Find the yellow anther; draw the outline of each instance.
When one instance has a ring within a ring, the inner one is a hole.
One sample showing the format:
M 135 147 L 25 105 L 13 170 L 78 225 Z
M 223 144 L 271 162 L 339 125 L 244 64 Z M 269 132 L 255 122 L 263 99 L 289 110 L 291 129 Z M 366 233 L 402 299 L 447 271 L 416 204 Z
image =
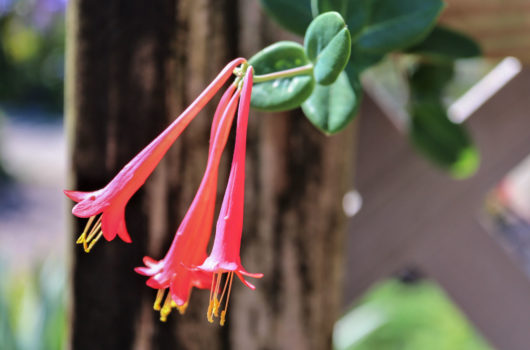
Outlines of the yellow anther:
M 165 299 L 164 303 L 161 309 L 160 310 L 160 319 L 163 323 L 164 322 L 167 320 L 167 316 L 171 313 L 172 305 L 172 299 L 171 294 L 172 293 L 168 292 Z
M 213 321 L 213 315 L 212 311 L 213 307 L 212 301 L 211 303 L 210 301 L 207 313 L 207 318 L 210 323 L 213 323 L 214 319 Z
M 219 317 L 219 309 L 220 303 L 216 296 L 214 296 L 213 303 L 213 310 L 212 310 L 215 317 Z
M 89 253 L 90 251 L 99 240 L 102 237 L 103 233 L 102 231 L 99 231 L 98 235 L 92 240 L 88 246 L 88 248 L 85 248 L 85 252 Z
M 170 314 L 171 310 L 171 309 L 162 308 L 160 312 L 160 321 L 165 322 L 167 321 L 167 316 Z
M 84 229 L 82 234 L 80 235 L 76 241 L 77 244 L 83 244 L 84 251 L 88 253 L 102 236 L 101 221 L 102 215 L 100 215 L 97 221 L 94 223 L 96 216 L 90 217 Z
M 221 313 L 220 321 L 220 325 L 223 326 L 224 326 L 226 319 L 226 310 L 223 310 Z
M 83 232 L 78 238 L 76 242 L 76 244 L 82 244 L 85 240 L 86 238 L 86 234 Z
M 214 317 L 219 317 L 219 311 L 221 311 L 220 320 L 220 325 L 223 326 L 226 321 L 226 316 L 233 278 L 234 272 L 229 272 L 225 279 L 223 288 L 221 293 L 220 282 L 222 277 L 222 273 L 218 273 L 214 274 L 212 281 L 212 288 L 210 292 L 210 300 L 207 313 L 207 318 L 210 323 L 213 323 Z M 225 294 L 226 296 L 226 300 L 224 303 L 224 310 L 220 310 Z
M 165 289 L 158 289 L 155 301 L 153 305 L 153 309 L 156 311 L 160 311 L 161 309 L 161 305 L 164 294 L 165 293 Z

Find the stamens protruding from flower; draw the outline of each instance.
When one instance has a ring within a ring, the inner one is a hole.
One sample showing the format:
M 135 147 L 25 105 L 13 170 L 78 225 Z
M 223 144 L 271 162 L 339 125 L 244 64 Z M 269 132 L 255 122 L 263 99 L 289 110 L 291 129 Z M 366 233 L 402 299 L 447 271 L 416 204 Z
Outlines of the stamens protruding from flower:
M 165 293 L 165 289 L 158 289 L 155 301 L 153 305 L 153 309 L 156 311 L 160 311 L 161 309 L 161 305 L 163 297 Z
M 103 233 L 101 226 L 101 219 L 102 215 L 99 215 L 99 217 L 94 224 L 95 219 L 98 215 L 90 217 L 88 221 L 82 234 L 78 238 L 76 242 L 78 244 L 82 244 L 85 252 L 89 253 L 90 251 L 97 242 L 102 237 Z
M 224 286 L 221 293 L 220 285 L 223 273 L 214 273 L 212 281 L 212 287 L 210 293 L 210 302 L 208 308 L 207 314 L 207 318 L 210 323 L 214 323 L 214 317 L 219 317 L 219 311 L 223 301 L 225 295 L 227 296 L 224 309 L 220 315 L 220 325 L 222 326 L 225 324 L 226 316 L 233 278 L 234 272 L 230 271 L 227 275 L 224 281 Z
M 163 305 L 161 309 L 160 310 L 160 321 L 165 322 L 167 321 L 167 316 L 171 313 L 172 307 L 172 300 L 171 293 L 168 291 Z
M 167 321 L 167 317 L 171 312 L 173 308 L 176 308 L 182 316 L 184 314 L 188 306 L 188 302 L 182 305 L 178 306 L 174 300 L 173 300 L 169 291 L 168 291 L 166 295 L 167 288 L 165 289 L 158 289 L 155 301 L 153 305 L 153 309 L 160 312 L 160 320 L 163 322 Z M 162 305 L 162 300 L 164 301 Z

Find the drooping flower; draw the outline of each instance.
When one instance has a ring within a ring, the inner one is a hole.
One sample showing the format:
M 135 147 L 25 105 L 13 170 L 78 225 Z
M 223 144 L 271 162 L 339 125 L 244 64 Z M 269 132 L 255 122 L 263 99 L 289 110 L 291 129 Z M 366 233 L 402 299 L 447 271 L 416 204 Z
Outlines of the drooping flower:
M 240 248 L 243 225 L 245 170 L 246 139 L 249 109 L 252 87 L 253 68 L 248 67 L 244 80 L 238 113 L 235 148 L 228 182 L 217 222 L 214 242 L 211 254 L 196 270 L 214 274 L 211 282 L 210 301 L 207 313 L 208 321 L 213 322 L 213 316 L 219 317 L 219 311 L 226 295 L 225 307 L 220 316 L 220 324 L 224 326 L 234 273 L 243 283 L 251 289 L 255 288 L 252 284 L 245 280 L 244 276 L 260 278 L 264 275 L 257 273 L 249 273 L 241 265 Z M 222 280 L 225 273 L 224 285 L 221 289 Z
M 117 234 L 124 242 L 131 242 L 125 223 L 125 207 L 129 200 L 143 184 L 172 144 L 190 122 L 232 75 L 235 68 L 246 61 L 242 58 L 238 58 L 229 63 L 214 80 L 186 110 L 166 129 L 127 164 L 122 169 L 104 188 L 92 192 L 64 191 L 66 195 L 77 203 L 71 211 L 76 217 L 89 218 L 87 225 L 77 241 L 78 244 L 83 244 L 85 251 L 89 252 L 97 241 L 103 236 L 110 242 Z
M 182 313 L 186 308 L 192 287 L 206 289 L 210 287 L 212 277 L 211 273 L 198 270 L 189 269 L 190 266 L 196 266 L 202 263 L 206 257 L 206 248 L 211 235 L 216 195 L 218 169 L 222 153 L 227 141 L 241 92 L 233 84 L 224 94 L 217 109 L 212 125 L 211 142 L 206 170 L 196 195 L 176 233 L 170 248 L 164 258 L 158 261 L 148 257 L 144 258 L 145 267 L 139 267 L 134 270 L 139 273 L 150 277 L 146 283 L 151 288 L 158 289 L 157 297 L 154 304 L 154 309 L 160 311 L 160 320 L 165 321 L 172 308 L 176 307 Z M 164 292 L 169 287 L 169 293 Z

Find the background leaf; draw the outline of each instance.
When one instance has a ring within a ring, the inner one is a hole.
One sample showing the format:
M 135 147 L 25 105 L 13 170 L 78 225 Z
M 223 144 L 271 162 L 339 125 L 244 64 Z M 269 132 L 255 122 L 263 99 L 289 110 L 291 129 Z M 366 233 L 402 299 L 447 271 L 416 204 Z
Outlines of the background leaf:
M 359 104 L 358 95 L 348 78 L 345 72 L 342 72 L 334 83 L 326 86 L 317 84 L 310 98 L 305 101 L 302 105 L 303 112 L 313 124 L 319 129 L 327 134 L 333 134 L 343 129 L 355 116 L 357 112 Z
M 335 12 L 327 12 L 314 19 L 307 30 L 304 41 L 307 56 L 314 64 L 314 75 L 316 82 L 323 85 L 327 85 L 333 83 L 347 64 L 350 55 L 351 45 L 351 41 L 349 32 L 343 19 L 339 13 Z
M 450 121 L 442 104 L 435 101 L 413 102 L 411 109 L 411 123 L 409 133 L 410 139 L 417 149 L 433 161 L 450 172 L 455 178 L 465 178 L 474 174 L 478 168 L 479 164 L 479 152 L 473 145 L 471 139 L 463 125 L 455 124 Z
M 251 106 L 256 109 L 267 111 L 279 111 L 292 109 L 299 106 L 310 96 L 314 86 L 314 80 L 312 74 L 308 74 L 285 78 L 259 83 L 254 83 L 251 101 Z M 306 55 L 303 47 L 298 43 L 286 41 L 282 41 L 274 44 L 260 51 L 249 60 L 249 64 L 254 67 L 256 75 L 263 75 L 306 65 L 310 63 Z
M 262 6 L 268 14 L 278 22 L 284 28 L 300 36 L 304 36 L 306 30 L 313 18 L 311 11 L 311 0 L 260 0 Z
M 407 52 L 410 53 L 419 54 L 433 60 L 452 60 L 466 58 L 476 57 L 481 55 L 481 50 L 479 45 L 471 38 L 463 34 L 441 26 L 436 26 L 430 34 L 420 43 L 408 49 Z
M 392 51 L 405 49 L 421 41 L 430 31 L 433 27 L 444 6 L 442 0 L 373 0 L 372 4 L 371 17 L 369 23 L 363 30 L 357 39 L 356 46 L 363 51 L 369 51 L 375 53 L 386 53 Z
M 412 99 L 422 100 L 427 98 L 439 100 L 441 101 L 444 90 L 447 85 L 452 79 L 454 72 L 454 66 L 453 62 L 446 62 L 448 63 L 437 64 L 425 63 L 417 65 L 411 73 L 409 81 Z

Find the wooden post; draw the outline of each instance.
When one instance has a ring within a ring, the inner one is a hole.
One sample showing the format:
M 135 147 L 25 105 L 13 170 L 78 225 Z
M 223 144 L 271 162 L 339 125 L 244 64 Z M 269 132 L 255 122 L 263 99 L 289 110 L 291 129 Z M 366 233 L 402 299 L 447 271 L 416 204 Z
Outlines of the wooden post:
M 127 206 L 126 219 L 133 241 L 132 246 L 119 241 L 101 243 L 88 255 L 73 244 L 83 225 L 85 220 L 75 220 L 71 236 L 73 255 L 72 280 L 71 347 L 75 349 L 152 349 L 156 348 L 189 349 L 323 349 L 331 347 L 331 329 L 340 309 L 343 266 L 344 217 L 340 206 L 343 194 L 351 178 L 352 130 L 332 138 L 323 137 L 298 112 L 270 115 L 252 112 L 248 139 L 246 212 L 242 259 L 248 270 L 265 273 L 265 278 L 256 282 L 257 291 L 251 292 L 238 283 L 233 288 L 227 324 L 223 327 L 209 324 L 205 318 L 208 291 L 193 291 L 187 315 L 172 314 L 167 323 L 161 323 L 152 308 L 155 291 L 145 286 L 145 278 L 133 272 L 133 267 L 140 265 L 142 256 L 162 257 L 199 184 L 206 163 L 209 127 L 214 106 L 209 106 L 182 135 L 144 187 Z M 161 1 L 117 0 L 103 1 L 73 0 L 69 2 L 67 117 L 72 152 L 71 189 L 93 190 L 104 186 L 120 168 L 185 108 L 230 59 L 242 55 L 247 57 L 279 37 L 254 2 L 226 0 Z M 223 193 L 227 170 L 225 163 L 220 175 L 219 196 Z

